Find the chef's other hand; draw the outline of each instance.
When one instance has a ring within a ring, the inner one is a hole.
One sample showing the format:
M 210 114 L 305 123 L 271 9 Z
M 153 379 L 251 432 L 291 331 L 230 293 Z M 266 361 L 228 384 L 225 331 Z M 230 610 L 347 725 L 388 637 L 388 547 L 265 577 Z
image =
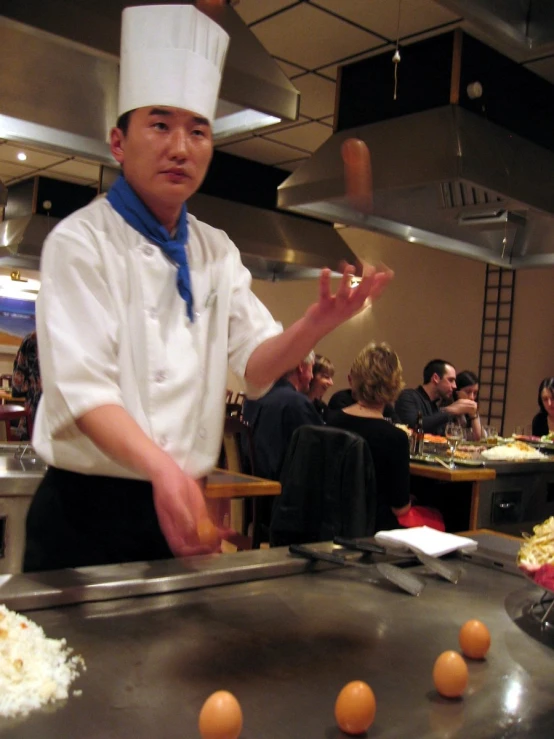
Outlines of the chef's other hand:
M 216 543 L 213 548 L 199 542 L 197 528 L 200 521 L 208 518 L 205 500 L 199 485 L 193 478 L 186 474 L 174 463 L 169 463 L 152 480 L 154 505 L 161 530 L 173 554 L 177 557 L 208 553 L 220 550 L 220 541 Z
M 394 272 L 383 264 L 377 268 L 362 261 L 357 268 L 353 265 L 345 264 L 343 270 L 343 275 L 335 294 L 331 294 L 331 272 L 328 268 L 322 270 L 320 278 L 320 290 L 318 302 L 311 306 L 306 313 L 306 318 L 330 331 L 356 314 L 380 297 L 385 288 L 394 276 Z M 359 279 L 352 281 L 358 271 Z
M 477 411 L 477 403 L 469 399 L 460 399 L 445 407 L 446 412 L 451 415 L 475 415 Z

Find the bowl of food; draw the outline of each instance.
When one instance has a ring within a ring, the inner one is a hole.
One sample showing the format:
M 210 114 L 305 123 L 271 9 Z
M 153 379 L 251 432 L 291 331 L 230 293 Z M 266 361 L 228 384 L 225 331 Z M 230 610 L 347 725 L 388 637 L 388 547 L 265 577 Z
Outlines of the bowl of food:
M 554 515 L 542 523 L 534 526 L 532 535 L 523 533 L 524 539 L 517 556 L 517 563 L 522 572 L 536 584 L 546 590 L 554 592 Z

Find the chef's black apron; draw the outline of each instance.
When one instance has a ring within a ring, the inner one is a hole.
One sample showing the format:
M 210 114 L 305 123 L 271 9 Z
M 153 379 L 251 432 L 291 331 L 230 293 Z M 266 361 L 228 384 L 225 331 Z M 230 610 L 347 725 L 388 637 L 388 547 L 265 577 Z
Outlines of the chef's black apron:
M 50 467 L 35 494 L 28 513 L 26 524 L 26 545 L 23 568 L 27 572 L 31 572 L 83 566 L 173 558 L 172 554 L 161 532 L 154 507 L 151 483 L 146 481 L 82 474 Z

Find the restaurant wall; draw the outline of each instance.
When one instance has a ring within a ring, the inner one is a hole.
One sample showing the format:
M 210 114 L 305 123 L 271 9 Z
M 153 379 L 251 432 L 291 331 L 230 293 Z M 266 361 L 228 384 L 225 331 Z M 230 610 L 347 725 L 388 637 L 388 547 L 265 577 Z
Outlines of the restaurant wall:
M 355 355 L 369 341 L 386 341 L 398 352 L 404 368 L 404 377 L 408 386 L 417 386 L 421 381 L 422 368 L 430 358 L 440 357 L 448 359 L 459 369 L 477 369 L 480 343 L 482 300 L 486 267 L 478 262 L 428 248 L 410 244 L 359 229 L 345 228 L 340 233 L 357 256 L 374 264 L 384 262 L 395 271 L 395 278 L 373 308 L 355 317 L 322 340 L 315 349 L 331 358 L 336 368 L 335 385 L 328 395 L 347 385 L 348 370 Z M 266 282 L 254 279 L 253 290 L 285 328 L 298 318 L 317 297 L 317 281 Z M 235 380 L 229 380 L 235 390 L 238 386 Z
M 554 375 L 554 331 L 553 326 L 554 268 L 519 270 L 516 277 L 516 285 L 514 301 L 514 310 L 506 412 L 505 433 L 512 433 L 516 425 L 530 425 L 533 417 L 538 410 L 537 399 L 538 386 L 543 378 Z

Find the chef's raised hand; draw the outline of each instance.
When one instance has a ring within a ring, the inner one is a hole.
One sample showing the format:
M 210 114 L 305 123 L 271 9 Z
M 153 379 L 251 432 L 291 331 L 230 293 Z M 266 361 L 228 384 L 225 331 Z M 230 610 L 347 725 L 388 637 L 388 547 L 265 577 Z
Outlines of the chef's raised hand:
M 319 301 L 309 308 L 306 314 L 307 319 L 316 323 L 327 330 L 331 330 L 358 313 L 373 302 L 378 299 L 394 275 L 393 271 L 384 265 L 378 268 L 364 262 L 359 265 L 360 281 L 353 283 L 352 278 L 356 276 L 356 269 L 353 265 L 345 264 L 342 277 L 336 293 L 332 295 L 331 286 L 331 271 L 327 269 L 322 270 L 319 288 Z

